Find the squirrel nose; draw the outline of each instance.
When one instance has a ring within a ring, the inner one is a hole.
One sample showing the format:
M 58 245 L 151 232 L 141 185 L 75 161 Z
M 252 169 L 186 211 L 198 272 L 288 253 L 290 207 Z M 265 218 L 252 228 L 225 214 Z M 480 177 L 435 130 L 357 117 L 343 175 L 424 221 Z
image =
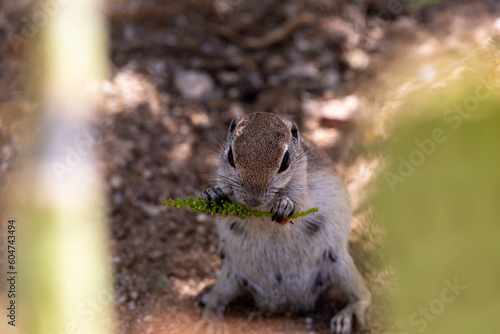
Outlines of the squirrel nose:
M 261 199 L 255 197 L 251 197 L 246 199 L 246 202 L 249 206 L 256 207 L 260 205 L 261 205 L 262 201 Z

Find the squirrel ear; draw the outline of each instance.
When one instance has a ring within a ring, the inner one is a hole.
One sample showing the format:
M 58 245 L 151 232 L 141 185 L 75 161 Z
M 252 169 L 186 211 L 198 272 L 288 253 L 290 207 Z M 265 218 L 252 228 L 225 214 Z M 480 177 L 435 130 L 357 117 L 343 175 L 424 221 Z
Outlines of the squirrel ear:
M 231 122 L 229 128 L 228 135 L 231 135 L 240 119 L 239 117 L 235 117 Z
M 299 131 L 297 125 L 293 122 L 292 121 L 291 133 L 293 138 L 297 140 L 298 142 L 299 138 Z

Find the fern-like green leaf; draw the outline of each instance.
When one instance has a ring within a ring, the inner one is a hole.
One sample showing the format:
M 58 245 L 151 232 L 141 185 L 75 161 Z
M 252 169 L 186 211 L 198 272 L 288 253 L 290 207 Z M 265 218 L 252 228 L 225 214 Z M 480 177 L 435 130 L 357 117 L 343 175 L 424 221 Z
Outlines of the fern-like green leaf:
M 189 198 L 182 198 L 184 199 L 177 198 L 176 200 L 170 199 L 163 201 L 163 205 L 177 208 L 190 209 L 201 213 L 213 215 L 220 214 L 224 217 L 229 216 L 233 216 L 242 219 L 253 217 L 259 218 L 266 217 L 272 218 L 273 213 L 263 211 L 255 210 L 250 207 L 241 204 L 237 204 L 234 202 L 223 202 L 222 206 L 219 206 L 214 200 L 210 206 L 201 198 L 194 199 L 191 195 Z M 318 212 L 318 208 L 314 207 L 305 211 L 295 213 L 286 220 L 281 223 L 283 223 Z

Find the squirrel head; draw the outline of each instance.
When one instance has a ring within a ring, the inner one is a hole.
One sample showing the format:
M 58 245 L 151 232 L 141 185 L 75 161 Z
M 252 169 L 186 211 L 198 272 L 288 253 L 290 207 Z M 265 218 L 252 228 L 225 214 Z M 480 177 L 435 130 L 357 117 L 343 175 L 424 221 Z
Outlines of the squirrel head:
M 290 181 L 304 157 L 300 144 L 298 128 L 296 124 L 272 113 L 257 112 L 234 118 L 230 125 L 225 145 L 219 157 L 219 174 L 225 177 L 219 179 L 225 189 L 229 188 L 234 200 L 238 203 L 242 203 L 254 207 L 267 207 L 271 202 Z

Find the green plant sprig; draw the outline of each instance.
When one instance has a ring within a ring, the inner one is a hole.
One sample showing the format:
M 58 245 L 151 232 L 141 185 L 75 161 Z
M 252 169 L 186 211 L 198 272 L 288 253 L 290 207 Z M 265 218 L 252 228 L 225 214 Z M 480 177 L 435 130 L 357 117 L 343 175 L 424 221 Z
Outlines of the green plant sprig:
M 223 202 L 222 207 L 212 200 L 212 206 L 209 206 L 202 197 L 194 199 L 191 195 L 191 197 L 182 199 L 178 198 L 175 200 L 171 199 L 165 200 L 162 204 L 167 206 L 185 209 L 187 208 L 198 212 L 213 215 L 220 214 L 224 217 L 229 216 L 233 216 L 242 219 L 246 219 L 250 217 L 254 217 L 258 218 L 265 217 L 272 217 L 274 213 L 256 210 L 255 210 L 247 206 L 233 202 Z M 286 220 L 284 222 L 318 212 L 318 208 L 317 207 L 304 211 L 295 213 Z

